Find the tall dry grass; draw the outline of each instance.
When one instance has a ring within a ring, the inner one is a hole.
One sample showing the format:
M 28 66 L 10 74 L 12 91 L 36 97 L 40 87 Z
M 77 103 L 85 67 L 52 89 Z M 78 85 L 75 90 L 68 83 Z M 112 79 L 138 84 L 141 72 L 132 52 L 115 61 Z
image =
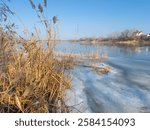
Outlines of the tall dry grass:
M 45 20 L 43 21 L 44 16 L 43 15 L 43 8 L 40 3 L 37 8 L 39 9 L 38 15 L 42 20 L 47 32 L 47 40 L 48 48 L 44 48 L 41 40 L 34 38 L 33 36 L 29 39 L 25 39 L 16 35 L 9 31 L 2 27 L 0 27 L 0 112 L 8 112 L 6 113 L 15 112 L 23 112 L 27 113 L 38 112 L 66 112 L 70 111 L 64 102 L 65 90 L 70 87 L 70 76 L 65 73 L 65 65 L 64 61 L 56 59 L 54 55 L 54 46 L 52 43 L 53 39 L 52 28 L 49 23 Z M 30 0 L 33 9 L 37 9 L 32 0 Z M 47 1 L 43 1 L 45 6 L 47 5 Z

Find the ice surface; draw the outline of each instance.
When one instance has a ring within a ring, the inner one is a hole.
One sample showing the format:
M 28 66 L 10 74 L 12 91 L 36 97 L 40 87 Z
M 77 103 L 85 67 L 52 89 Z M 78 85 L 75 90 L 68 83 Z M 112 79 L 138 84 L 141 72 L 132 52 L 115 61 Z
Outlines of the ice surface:
M 150 47 L 142 47 L 137 49 L 139 50 L 133 53 L 130 49 L 115 47 L 103 46 L 101 48 L 101 52 L 109 52 L 109 60 L 105 63 L 109 65 L 114 69 L 110 73 L 106 74 L 98 74 L 91 69 L 87 67 L 77 66 L 72 70 L 73 76 L 72 88 L 66 92 L 66 104 L 72 107 L 72 112 L 115 112 L 113 113 L 120 112 L 150 112 Z

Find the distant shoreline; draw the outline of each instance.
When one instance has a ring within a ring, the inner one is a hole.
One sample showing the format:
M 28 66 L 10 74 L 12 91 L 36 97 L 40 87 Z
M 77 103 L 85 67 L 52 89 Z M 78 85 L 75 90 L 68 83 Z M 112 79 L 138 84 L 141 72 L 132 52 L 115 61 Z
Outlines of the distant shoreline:
M 71 42 L 79 42 L 83 44 L 98 44 L 113 45 L 128 46 L 150 46 L 150 41 L 138 40 L 128 40 L 124 41 L 116 40 L 110 40 L 102 41 L 88 40 L 68 40 Z

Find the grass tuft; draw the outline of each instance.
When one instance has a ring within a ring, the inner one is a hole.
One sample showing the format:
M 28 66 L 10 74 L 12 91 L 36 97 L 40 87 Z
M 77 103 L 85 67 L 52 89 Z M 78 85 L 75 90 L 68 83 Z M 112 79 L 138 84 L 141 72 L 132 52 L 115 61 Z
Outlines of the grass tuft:
M 40 18 L 45 19 L 41 21 L 45 27 L 47 34 L 47 41 L 48 47 L 44 49 L 43 41 L 40 39 L 36 39 L 38 34 L 36 34 L 29 32 L 31 34 L 30 38 L 26 39 L 22 37 L 15 33 L 10 26 L 4 27 L 0 25 L 0 112 L 8 112 L 6 113 L 15 112 L 33 113 L 42 112 L 42 113 L 49 112 L 68 112 L 69 110 L 67 106 L 65 105 L 64 100 L 65 94 L 65 90 L 70 88 L 71 80 L 70 76 L 65 71 L 66 66 L 66 62 L 62 60 L 58 60 L 54 55 L 54 49 L 55 45 L 52 43 L 53 39 L 52 29 L 53 29 L 43 15 L 43 7 L 39 4 L 38 8 L 41 13 L 41 16 L 38 11 L 36 15 L 40 15 Z M 35 11 L 35 5 L 32 0 L 29 0 L 32 7 Z

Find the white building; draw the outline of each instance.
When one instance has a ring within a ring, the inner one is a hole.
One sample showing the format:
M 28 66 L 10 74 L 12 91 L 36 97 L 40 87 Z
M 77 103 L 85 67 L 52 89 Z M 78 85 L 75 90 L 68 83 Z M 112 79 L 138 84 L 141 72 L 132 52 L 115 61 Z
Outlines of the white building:
M 150 37 L 150 33 L 146 35 L 148 36 L 146 37 Z
M 136 34 L 137 37 L 143 36 L 145 34 L 141 31 L 138 31 Z

